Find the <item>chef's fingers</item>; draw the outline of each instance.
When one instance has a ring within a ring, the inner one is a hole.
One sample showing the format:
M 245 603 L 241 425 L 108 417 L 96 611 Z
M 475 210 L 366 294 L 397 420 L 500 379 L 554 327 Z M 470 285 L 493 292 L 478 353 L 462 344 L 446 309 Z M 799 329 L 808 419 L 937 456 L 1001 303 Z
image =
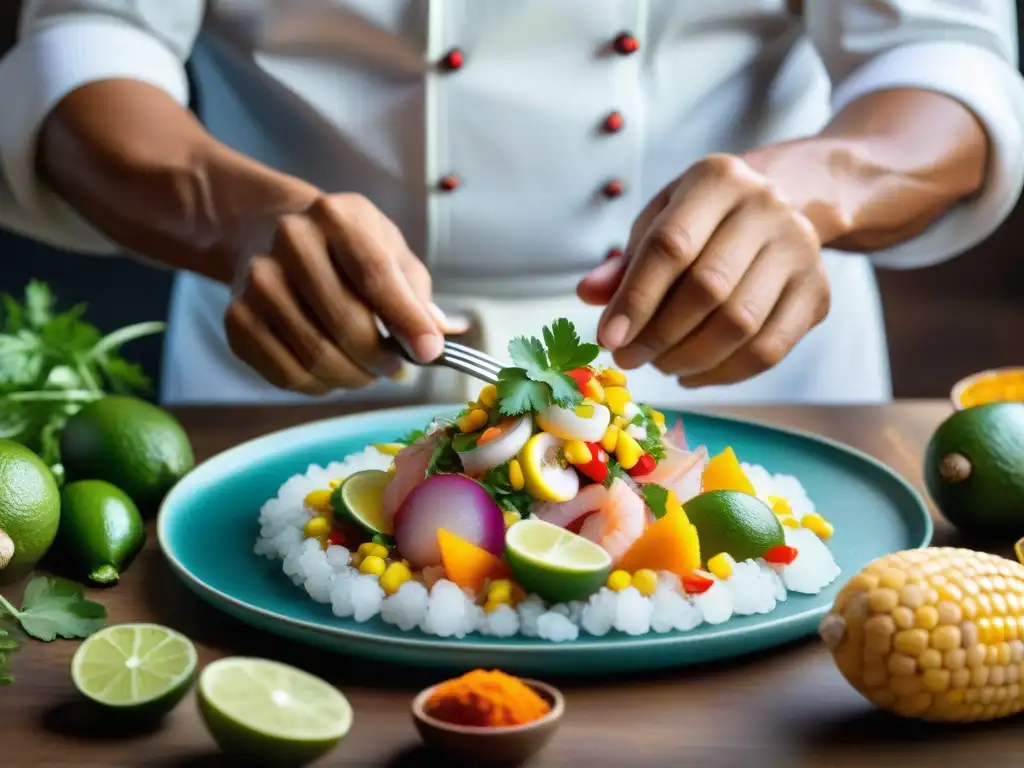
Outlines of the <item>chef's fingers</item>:
M 275 257 L 284 266 L 285 276 L 302 303 L 308 304 L 315 316 L 318 324 L 344 353 L 366 372 L 379 376 L 391 376 L 401 369 L 401 359 L 383 344 L 373 314 L 339 274 L 328 253 L 325 235 L 314 222 L 304 215 L 282 217 L 273 245 Z M 268 281 L 273 280 L 273 275 L 267 275 Z
M 602 306 L 608 303 L 613 296 L 625 274 L 628 261 L 626 255 L 618 255 L 610 258 L 595 268 L 582 279 L 577 287 L 577 294 L 584 303 L 596 306 Z
M 253 258 L 250 268 L 249 284 L 244 295 L 247 304 L 259 313 L 262 321 L 279 337 L 302 367 L 328 387 L 360 388 L 373 382 L 376 377 L 362 368 L 339 348 L 306 308 L 305 301 L 292 290 L 283 267 L 276 259 L 268 255 Z
M 656 368 L 666 373 L 678 376 L 693 376 L 714 369 L 758 334 L 783 294 L 792 275 L 778 260 L 777 245 L 771 244 L 763 249 L 743 276 L 729 298 L 712 312 L 693 330 L 655 359 Z M 677 304 L 685 300 L 680 295 Z
M 616 363 L 628 369 L 640 367 L 680 344 L 720 307 L 726 308 L 726 316 L 735 314 L 736 325 L 748 326 L 753 321 L 749 308 L 731 303 L 730 298 L 766 242 L 773 237 L 775 209 L 763 201 L 760 193 L 746 198 L 723 219 L 694 263 L 678 279 L 656 313 L 631 343 L 615 352 Z M 773 262 L 784 269 L 786 260 L 781 263 Z M 687 351 L 693 351 L 693 345 L 687 345 Z
M 829 292 L 821 290 L 821 275 L 808 273 L 789 283 L 775 308 L 761 329 L 749 342 L 712 370 L 697 375 L 679 377 L 680 384 L 689 388 L 731 384 L 749 379 L 774 367 L 784 360 L 799 341 L 826 317 L 829 307 Z
M 430 362 L 441 354 L 443 343 L 442 332 L 423 299 L 413 289 L 401 267 L 401 260 L 413 257 L 400 235 L 394 236 L 392 223 L 363 196 L 344 194 L 324 198 L 310 209 L 311 217 L 324 228 L 332 255 L 360 296 L 389 329 L 399 336 L 422 363 Z
M 698 257 L 714 231 L 739 200 L 743 189 L 729 182 L 722 167 L 728 162 L 740 162 L 734 158 L 714 156 L 699 163 L 684 174 L 669 204 L 654 220 L 632 255 L 624 278 L 601 318 L 598 337 L 603 346 L 614 351 L 631 342 L 640 333 L 656 311 L 676 280 Z
M 244 300 L 238 299 L 229 306 L 224 321 L 226 335 L 229 347 L 238 358 L 252 368 L 271 384 L 279 388 L 316 396 L 323 395 L 330 391 L 327 386 L 303 367 L 283 343 L 277 339 L 267 326 Z

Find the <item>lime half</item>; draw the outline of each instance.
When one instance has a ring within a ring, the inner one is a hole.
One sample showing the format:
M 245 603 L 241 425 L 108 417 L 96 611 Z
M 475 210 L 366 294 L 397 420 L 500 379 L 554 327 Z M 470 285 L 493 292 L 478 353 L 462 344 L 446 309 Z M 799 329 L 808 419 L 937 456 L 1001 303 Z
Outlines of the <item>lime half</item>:
M 508 562 L 521 586 L 528 592 L 536 594 L 549 603 L 560 603 L 576 600 L 585 600 L 604 584 L 612 567 L 611 557 L 605 550 L 596 544 L 561 527 L 540 520 L 528 519 L 513 524 L 506 532 L 505 550 Z
M 372 535 L 391 535 L 391 525 L 384 520 L 382 498 L 385 487 L 392 478 L 387 472 L 376 470 L 363 470 L 350 475 L 332 493 L 331 502 L 336 514 L 345 520 L 367 531 Z
M 345 697 L 330 684 L 306 672 L 278 662 L 242 657 L 232 657 L 213 662 L 201 672 L 198 687 L 200 710 L 213 738 L 226 754 L 246 757 L 255 762 L 277 765 L 305 765 L 315 760 L 337 745 L 350 729 L 353 716 L 351 707 Z
M 190 640 L 174 630 L 155 624 L 122 624 L 105 628 L 87 638 L 78 648 L 73 658 L 71 671 L 74 684 L 83 695 L 100 705 L 133 716 L 160 717 L 168 713 L 181 700 L 191 687 L 197 667 L 197 651 Z

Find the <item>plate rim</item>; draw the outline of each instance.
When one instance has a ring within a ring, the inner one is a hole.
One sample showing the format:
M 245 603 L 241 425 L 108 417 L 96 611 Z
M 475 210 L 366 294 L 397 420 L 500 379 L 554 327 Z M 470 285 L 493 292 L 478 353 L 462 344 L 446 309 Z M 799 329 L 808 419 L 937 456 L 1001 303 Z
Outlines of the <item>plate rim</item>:
M 624 637 L 582 637 L 570 642 L 523 645 L 519 643 L 497 642 L 492 637 L 481 643 L 471 635 L 455 639 L 436 637 L 417 638 L 399 630 L 397 635 L 365 632 L 357 628 L 331 627 L 281 614 L 246 602 L 209 585 L 187 569 L 171 549 L 167 530 L 171 504 L 187 493 L 187 480 L 214 462 L 230 461 L 231 457 L 244 455 L 265 445 L 310 432 L 317 432 L 338 423 L 357 424 L 383 414 L 396 417 L 419 416 L 426 410 L 428 419 L 446 411 L 461 408 L 461 403 L 397 406 L 317 419 L 259 435 L 206 458 L 180 479 L 160 503 L 156 523 L 157 544 L 173 572 L 195 592 L 228 604 L 241 613 L 290 625 L 294 628 L 335 639 L 362 642 L 370 640 L 406 650 L 495 652 L 600 653 L 623 643 L 637 650 L 725 640 L 741 635 L 803 624 L 819 618 L 829 611 L 832 602 L 785 617 L 770 618 L 771 614 L 763 614 L 756 626 L 730 626 L 725 622 L 709 634 L 696 635 L 676 631 Z M 934 524 L 926 502 L 909 481 L 879 459 L 840 441 L 800 429 L 776 425 L 764 420 L 687 409 L 665 408 L 685 421 L 688 415 L 715 421 L 751 426 L 821 444 L 871 465 L 905 491 L 923 517 L 922 540 L 910 549 L 928 547 L 934 534 Z M 793 595 L 789 598 L 806 599 L 817 595 Z

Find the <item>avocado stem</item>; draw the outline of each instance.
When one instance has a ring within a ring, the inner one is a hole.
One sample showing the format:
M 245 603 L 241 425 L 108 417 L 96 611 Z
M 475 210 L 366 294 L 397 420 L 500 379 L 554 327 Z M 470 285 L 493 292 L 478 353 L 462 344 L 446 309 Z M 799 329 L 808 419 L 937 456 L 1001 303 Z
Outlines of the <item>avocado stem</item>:
M 972 470 L 972 465 L 968 458 L 959 453 L 951 453 L 945 455 L 941 460 L 938 468 L 940 476 L 948 483 L 959 483 L 965 481 L 970 477 Z
M 0 571 L 4 570 L 11 562 L 15 553 L 15 548 L 13 540 L 0 528 Z

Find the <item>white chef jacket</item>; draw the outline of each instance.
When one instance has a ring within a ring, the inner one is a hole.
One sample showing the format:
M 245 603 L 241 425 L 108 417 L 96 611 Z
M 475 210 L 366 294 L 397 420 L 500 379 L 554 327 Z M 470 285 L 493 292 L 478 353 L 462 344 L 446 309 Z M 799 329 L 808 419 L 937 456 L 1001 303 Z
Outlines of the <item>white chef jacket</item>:
M 186 105 L 191 91 L 184 64 L 190 58 L 203 121 L 217 138 L 254 158 L 332 191 L 360 191 L 393 219 L 432 272 L 440 304 L 475 321 L 473 342 L 501 357 L 510 336 L 535 332 L 556 316 L 572 317 L 584 337 L 593 338 L 600 310 L 582 306 L 573 293 L 578 280 L 626 240 L 633 219 L 657 190 L 707 153 L 733 152 L 818 131 L 838 109 L 873 91 L 905 86 L 936 90 L 960 100 L 975 112 L 989 133 L 992 149 L 984 191 L 911 241 L 865 256 L 824 252 L 834 298 L 830 315 L 778 367 L 742 384 L 687 391 L 649 366 L 630 375 L 636 396 L 669 406 L 715 402 L 878 402 L 891 397 L 881 310 L 871 264 L 897 268 L 923 267 L 959 254 L 989 235 L 1012 210 L 1024 182 L 1024 85 L 1017 68 L 1016 12 L 1013 0 L 805 0 L 802 18 L 790 12 L 785 0 L 93 0 L 25 0 L 18 44 L 0 63 L 0 224 L 54 245 L 99 254 L 120 251 L 52 193 L 35 171 L 35 140 L 41 121 L 60 98 L 85 83 L 107 78 L 133 78 L 155 85 Z M 166 403 L 297 401 L 305 397 L 272 389 L 230 354 L 222 327 L 229 289 L 189 273 L 175 279 L 161 395 Z M 468 397 L 468 382 L 433 370 L 337 398 Z

